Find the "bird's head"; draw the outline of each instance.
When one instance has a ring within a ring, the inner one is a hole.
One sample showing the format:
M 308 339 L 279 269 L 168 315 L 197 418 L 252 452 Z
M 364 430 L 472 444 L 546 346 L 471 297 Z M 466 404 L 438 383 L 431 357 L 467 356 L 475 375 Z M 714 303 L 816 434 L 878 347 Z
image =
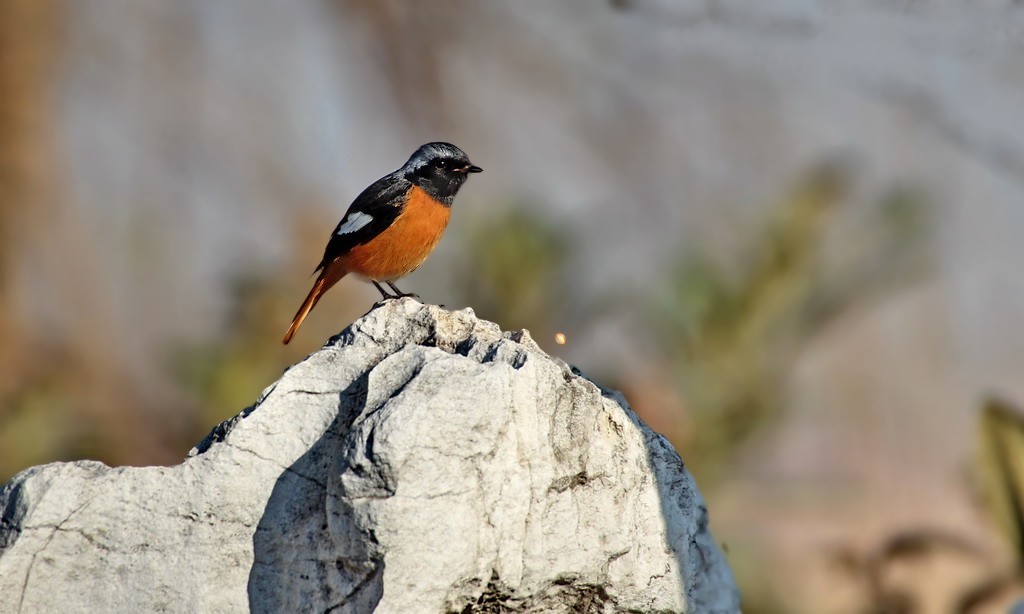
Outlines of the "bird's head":
M 455 195 L 470 173 L 479 173 L 483 169 L 472 164 L 466 154 L 459 148 L 451 144 L 442 142 L 432 142 L 424 145 L 417 149 L 401 170 L 404 177 L 412 183 L 424 189 L 427 193 L 450 206 Z

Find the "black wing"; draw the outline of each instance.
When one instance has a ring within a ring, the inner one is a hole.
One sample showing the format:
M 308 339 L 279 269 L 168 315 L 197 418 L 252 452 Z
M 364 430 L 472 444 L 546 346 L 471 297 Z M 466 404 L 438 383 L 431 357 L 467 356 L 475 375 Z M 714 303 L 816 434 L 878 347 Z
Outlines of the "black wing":
M 400 214 L 405 207 L 411 182 L 393 173 L 376 181 L 357 196 L 333 232 L 325 250 L 324 257 L 316 270 L 319 271 L 334 259 L 345 254 L 354 247 L 368 242 L 388 228 Z M 337 233 L 353 215 L 358 213 L 369 215 L 372 219 L 365 225 L 354 231 L 341 234 Z

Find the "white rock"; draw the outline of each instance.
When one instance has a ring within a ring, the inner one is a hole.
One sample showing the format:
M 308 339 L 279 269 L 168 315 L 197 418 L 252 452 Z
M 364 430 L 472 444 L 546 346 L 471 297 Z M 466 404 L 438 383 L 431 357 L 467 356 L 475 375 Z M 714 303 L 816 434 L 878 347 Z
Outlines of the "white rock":
M 287 371 L 253 407 L 220 426 L 176 467 L 110 468 L 95 462 L 58 463 L 29 469 L 13 479 L 0 494 L 0 612 L 299 611 L 378 612 L 615 611 L 738 612 L 739 593 L 707 526 L 707 513 L 695 483 L 670 445 L 641 422 L 618 394 L 607 392 L 541 351 L 526 333 L 504 333 L 468 310 L 453 313 L 405 299 L 377 308 L 307 359 Z

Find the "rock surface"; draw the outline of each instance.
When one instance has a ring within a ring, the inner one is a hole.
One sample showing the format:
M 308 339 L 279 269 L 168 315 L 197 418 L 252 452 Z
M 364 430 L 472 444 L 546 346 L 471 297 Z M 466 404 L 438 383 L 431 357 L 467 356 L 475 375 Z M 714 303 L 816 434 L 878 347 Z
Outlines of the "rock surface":
M 451 312 L 406 299 L 384 303 L 281 377 L 250 409 L 217 427 L 178 467 L 110 468 L 95 462 L 59 463 L 32 468 L 16 476 L 0 493 L 0 611 L 208 611 L 467 612 L 625 611 L 736 612 L 740 601 L 729 570 L 707 527 L 707 511 L 692 479 L 669 444 L 640 421 L 619 395 L 602 389 L 538 348 L 526 333 L 505 333 L 467 311 Z

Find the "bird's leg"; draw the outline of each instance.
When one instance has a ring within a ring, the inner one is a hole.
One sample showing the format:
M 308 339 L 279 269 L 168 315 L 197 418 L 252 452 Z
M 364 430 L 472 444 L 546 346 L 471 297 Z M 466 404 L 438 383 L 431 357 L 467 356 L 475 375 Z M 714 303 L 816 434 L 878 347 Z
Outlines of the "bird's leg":
M 396 285 L 389 281 L 385 283 L 397 294 L 394 296 L 401 298 L 408 297 L 416 299 L 420 298 L 418 294 L 414 293 L 403 293 Z
M 392 298 L 396 298 L 396 296 L 392 295 L 385 291 L 385 290 L 378 282 L 374 280 L 370 280 L 377 289 L 381 292 L 382 296 L 382 301 Z

